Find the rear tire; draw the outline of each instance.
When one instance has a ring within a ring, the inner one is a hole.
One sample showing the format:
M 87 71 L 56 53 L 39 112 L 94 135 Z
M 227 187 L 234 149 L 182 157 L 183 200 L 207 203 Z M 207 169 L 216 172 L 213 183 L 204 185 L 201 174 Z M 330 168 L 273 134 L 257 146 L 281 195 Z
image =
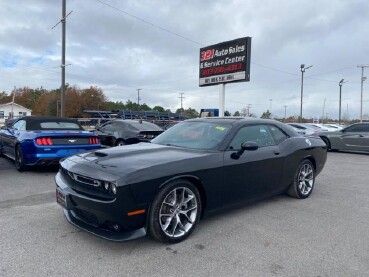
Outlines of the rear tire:
M 293 182 L 288 190 L 288 194 L 293 197 L 300 199 L 304 199 L 308 197 L 312 193 L 315 182 L 315 170 L 313 165 L 309 160 L 305 159 L 299 165 L 294 177 L 294 181 Z
M 126 145 L 126 144 L 123 139 L 118 139 L 117 141 L 116 139 L 115 146 L 122 146 Z
M 149 234 L 156 240 L 167 243 L 177 243 L 183 241 L 193 232 L 197 225 L 201 214 L 202 205 L 199 191 L 192 183 L 186 180 L 175 180 L 161 189 L 153 201 L 149 216 Z
M 24 171 L 28 169 L 28 165 L 27 167 L 24 163 L 24 160 L 22 150 L 20 145 L 18 143 L 15 148 L 15 166 L 18 171 Z

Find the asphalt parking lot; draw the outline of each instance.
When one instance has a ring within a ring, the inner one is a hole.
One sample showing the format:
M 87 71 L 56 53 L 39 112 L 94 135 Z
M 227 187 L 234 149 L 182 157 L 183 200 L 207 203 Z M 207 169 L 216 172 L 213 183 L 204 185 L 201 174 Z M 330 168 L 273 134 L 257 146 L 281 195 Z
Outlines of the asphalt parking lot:
M 267 200 L 214 214 L 203 219 L 191 237 L 182 243 L 173 245 L 161 244 L 148 238 L 122 243 L 111 242 L 93 236 L 72 226 L 65 220 L 61 208 L 54 202 L 55 192 L 54 176 L 57 168 L 49 168 L 21 173 L 16 171 L 12 162 L 0 157 L 0 276 L 323 276 L 369 276 L 369 221 L 368 174 L 369 154 L 337 153 L 328 153 L 328 159 L 324 171 L 318 176 L 312 196 L 305 200 L 297 200 L 284 195 L 277 196 Z

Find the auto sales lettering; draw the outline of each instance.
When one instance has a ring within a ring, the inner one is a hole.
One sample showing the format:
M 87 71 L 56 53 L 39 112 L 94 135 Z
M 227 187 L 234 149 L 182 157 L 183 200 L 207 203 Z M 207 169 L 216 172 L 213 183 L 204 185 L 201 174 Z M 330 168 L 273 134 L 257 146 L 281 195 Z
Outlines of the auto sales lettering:
M 225 42 L 200 49 L 200 70 L 199 75 L 200 79 L 199 86 L 214 85 L 220 83 L 224 83 L 238 81 L 249 81 L 250 56 L 251 44 L 251 37 L 246 37 L 231 41 Z

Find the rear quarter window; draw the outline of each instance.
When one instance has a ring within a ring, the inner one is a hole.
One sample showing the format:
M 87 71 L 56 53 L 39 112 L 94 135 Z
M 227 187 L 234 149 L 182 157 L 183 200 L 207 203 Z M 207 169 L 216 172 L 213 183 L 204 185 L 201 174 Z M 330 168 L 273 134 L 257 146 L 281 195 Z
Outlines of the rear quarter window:
M 289 136 L 280 129 L 278 127 L 274 126 L 269 126 L 270 131 L 274 139 L 276 145 L 279 144 L 288 138 Z

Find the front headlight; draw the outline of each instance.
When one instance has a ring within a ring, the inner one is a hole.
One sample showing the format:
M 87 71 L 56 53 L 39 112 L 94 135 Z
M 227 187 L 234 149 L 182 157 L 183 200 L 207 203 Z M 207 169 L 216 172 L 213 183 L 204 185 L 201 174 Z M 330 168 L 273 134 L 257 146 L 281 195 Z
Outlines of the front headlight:
M 115 184 L 111 183 L 110 187 L 111 189 L 112 194 L 115 195 L 116 195 L 117 191 L 117 188 Z

